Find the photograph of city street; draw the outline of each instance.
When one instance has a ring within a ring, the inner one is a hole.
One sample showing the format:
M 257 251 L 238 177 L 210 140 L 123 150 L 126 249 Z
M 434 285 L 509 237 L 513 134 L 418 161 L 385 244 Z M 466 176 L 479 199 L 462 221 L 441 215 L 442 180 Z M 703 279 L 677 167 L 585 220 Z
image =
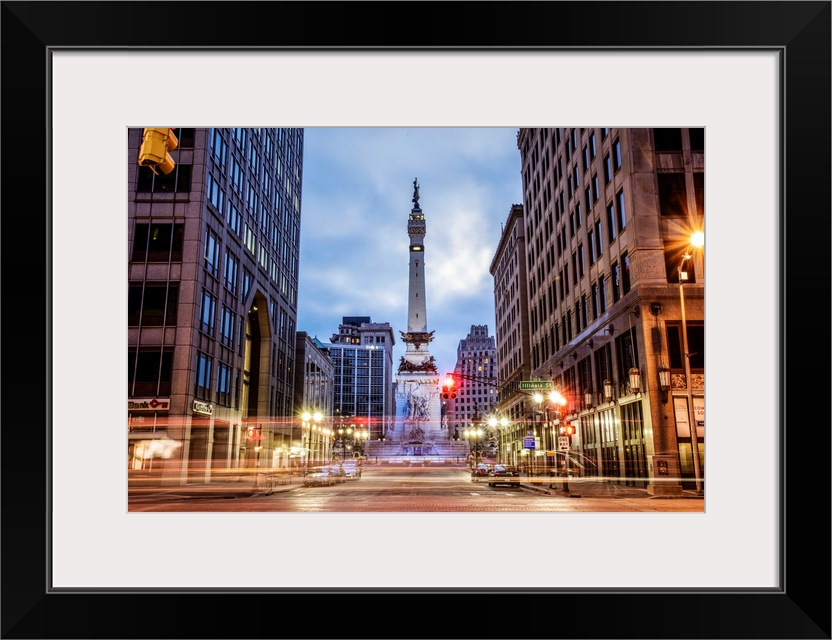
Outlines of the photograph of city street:
M 477 127 L 137 128 L 127 129 L 127 512 L 485 512 L 703 513 L 705 509 L 705 341 L 704 128 Z

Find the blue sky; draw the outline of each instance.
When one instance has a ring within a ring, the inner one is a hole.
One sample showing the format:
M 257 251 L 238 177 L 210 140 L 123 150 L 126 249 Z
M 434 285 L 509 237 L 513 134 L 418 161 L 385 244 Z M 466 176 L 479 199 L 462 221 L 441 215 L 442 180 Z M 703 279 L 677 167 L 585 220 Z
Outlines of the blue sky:
M 522 204 L 520 157 L 516 144 L 517 128 L 419 128 L 305 128 L 304 144 L 297 329 L 328 343 L 344 316 L 370 316 L 374 322 L 389 322 L 395 335 L 394 364 L 404 352 L 399 331 L 406 331 L 408 290 L 408 251 L 407 220 L 411 209 L 414 177 L 420 184 L 420 204 L 426 220 L 425 255 L 426 296 L 428 329 L 436 332 L 430 347 L 440 373 L 454 370 L 458 342 L 466 337 L 472 324 L 487 324 L 490 335 L 495 335 L 493 283 L 489 268 L 512 204 Z

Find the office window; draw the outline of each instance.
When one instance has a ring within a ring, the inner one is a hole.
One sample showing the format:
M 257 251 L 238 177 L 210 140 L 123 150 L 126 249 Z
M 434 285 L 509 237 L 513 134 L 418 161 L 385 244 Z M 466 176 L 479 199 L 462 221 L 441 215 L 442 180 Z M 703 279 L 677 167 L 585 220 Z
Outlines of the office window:
M 213 206 L 220 217 L 224 217 L 224 212 L 225 194 L 218 181 L 210 172 L 207 177 L 206 188 L 208 200 Z
M 626 226 L 626 218 L 624 198 L 623 188 L 617 192 L 616 197 L 616 201 L 618 217 L 618 226 L 619 232 L 623 231 Z
M 148 167 L 138 167 L 136 188 L 136 192 L 142 193 L 147 192 L 159 193 L 174 192 L 182 193 L 189 192 L 191 188 L 192 165 L 182 164 L 177 162 L 172 172 L 168 174 L 156 174 Z
M 622 165 L 622 157 L 620 139 L 616 139 L 613 143 L 612 147 L 613 153 L 614 168 L 616 172 Z
M 242 295 L 244 300 L 248 298 L 253 282 L 253 275 L 247 268 L 243 268 L 243 286 Z
M 597 174 L 592 175 L 592 188 L 593 202 L 598 201 L 600 192 L 599 188 L 599 184 Z
M 593 283 L 591 286 L 592 313 L 592 318 L 593 320 L 597 319 L 599 312 L 599 302 L 598 298 L 599 292 L 597 283 Z
M 210 401 L 211 399 L 211 381 L 213 362 L 213 358 L 203 352 L 198 352 L 196 365 L 195 388 L 195 398 Z
M 590 212 L 592 211 L 592 207 L 593 201 L 591 195 L 591 189 L 590 187 L 586 187 L 585 192 L 585 197 L 586 201 L 587 211 Z
M 221 130 L 217 128 L 211 128 L 210 132 L 211 148 L 214 159 L 221 168 L 225 168 L 228 150 L 228 146 L 221 134 Z
M 686 323 L 689 357 L 689 364 L 692 371 L 704 369 L 704 355 L 705 351 L 704 330 L 704 325 L 693 323 Z M 668 351 L 669 366 L 673 369 L 684 369 L 684 355 L 681 326 L 668 324 L 666 328 L 666 335 Z
M 218 277 L 219 271 L 220 241 L 216 234 L 210 228 L 206 230 L 205 241 L 204 267 L 206 271 L 214 277 Z
M 230 406 L 231 398 L 231 383 L 232 369 L 230 365 L 220 362 L 217 368 L 217 403 L 224 406 Z
M 231 309 L 225 305 L 223 305 L 221 315 L 220 335 L 222 344 L 232 349 L 234 345 L 236 315 Z
M 241 195 L 243 190 L 243 181 L 244 173 L 241 164 L 232 153 L 231 160 L 231 181 L 233 190 L 238 194 Z
M 685 173 L 662 173 L 657 175 L 659 195 L 659 203 L 661 215 L 670 216 L 685 216 L 687 211 L 686 203 L 687 197 L 685 179 Z
M 254 256 L 256 247 L 256 237 L 254 232 L 252 228 L 245 222 L 245 234 L 244 241 L 247 248 Z
M 609 232 L 609 243 L 611 244 L 615 239 L 617 235 L 616 228 L 616 223 L 614 205 L 611 201 L 607 207 L 607 220 Z
M 612 264 L 611 269 L 611 282 L 613 298 L 613 301 L 616 302 L 620 299 L 621 295 L 620 270 L 618 263 L 617 262 Z
M 581 204 L 579 200 L 575 206 L 575 222 L 578 227 L 580 227 L 582 223 Z
M 182 258 L 182 253 L 184 233 L 184 224 L 158 223 L 149 224 L 145 223 L 136 223 L 134 227 L 133 248 L 131 260 L 135 262 L 180 262 Z
M 579 277 L 583 277 L 585 274 L 584 255 L 584 251 L 583 244 L 579 244 L 577 250 L 577 262 Z
M 602 228 L 600 219 L 595 221 L 596 250 L 597 258 L 602 257 L 603 249 Z
M 139 349 L 131 348 L 128 352 L 128 393 L 130 397 L 163 397 L 170 396 L 173 354 L 173 347 L 144 347 Z
M 587 238 L 588 242 L 587 244 L 589 252 L 589 261 L 590 265 L 595 264 L 595 258 L 594 231 L 590 228 L 587 232 Z
M 225 270 L 225 288 L 234 296 L 236 297 L 238 273 L 238 266 L 237 259 L 229 249 L 226 253 Z
M 603 313 L 606 311 L 607 305 L 606 280 L 605 278 L 601 277 L 598 282 L 599 292 L 599 296 L 600 312 Z
M 581 304 L 582 324 L 584 328 L 589 325 L 587 299 L 586 295 L 581 295 Z
M 624 294 L 630 291 L 631 287 L 630 270 L 630 262 L 628 254 L 624 253 L 621 258 L 622 270 L 622 290 Z
M 257 175 L 259 170 L 260 164 L 260 157 L 259 152 L 255 144 L 252 144 L 249 148 L 249 169 L 253 175 Z
M 242 219 L 238 209 L 233 203 L 229 203 L 227 220 L 229 228 L 239 237 L 241 234 Z
M 589 146 L 591 158 L 594 159 L 596 156 L 597 151 L 595 134 L 594 132 L 589 135 Z
M 704 151 L 704 128 L 690 128 L 689 131 L 690 143 L 690 147 L 692 151 Z
M 246 201 L 247 207 L 251 215 L 252 215 L 256 220 L 260 205 L 260 198 L 253 183 L 249 181 Z
M 604 173 L 605 185 L 611 181 L 612 177 L 612 162 L 609 154 L 605 154 L 603 165 L 604 167 Z
M 590 159 L 590 154 L 588 145 L 583 146 L 583 168 L 585 171 L 589 169 Z
M 677 152 L 682 150 L 682 130 L 679 128 L 653 128 L 656 151 L 662 152 Z
M 602 140 L 606 139 L 608 137 L 610 129 L 608 128 L 602 128 Z
M 697 215 L 701 218 L 704 214 L 704 173 L 694 173 L 693 178 Z
M 128 326 L 141 326 L 145 327 L 166 325 L 171 326 L 176 326 L 179 284 L 173 284 L 147 282 L 143 283 L 130 283 L 128 294 Z
M 247 143 L 248 137 L 248 133 L 247 129 L 238 127 L 233 129 L 234 133 L 234 138 L 238 145 L 241 150 L 245 150 Z
M 209 336 L 213 336 L 216 313 L 216 308 L 217 300 L 207 289 L 203 289 L 202 301 L 200 313 L 200 328 L 202 332 Z

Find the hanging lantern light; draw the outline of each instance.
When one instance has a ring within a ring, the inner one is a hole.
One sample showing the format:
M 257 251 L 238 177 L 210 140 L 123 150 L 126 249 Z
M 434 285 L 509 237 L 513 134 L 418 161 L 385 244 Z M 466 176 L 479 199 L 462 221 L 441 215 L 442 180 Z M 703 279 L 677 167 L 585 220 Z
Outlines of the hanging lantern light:
M 592 406 L 592 393 L 590 389 L 586 388 L 584 392 L 585 400 L 585 404 L 587 408 L 591 408 Z
M 634 395 L 640 391 L 640 372 L 638 368 L 634 367 L 628 371 L 631 391 Z
M 611 402 L 613 394 L 612 383 L 608 378 L 603 381 L 603 388 L 605 400 L 607 402 Z
M 663 363 L 658 366 L 659 384 L 660 388 L 663 394 L 663 402 L 668 403 L 668 393 L 671 384 L 670 369 L 666 364 Z

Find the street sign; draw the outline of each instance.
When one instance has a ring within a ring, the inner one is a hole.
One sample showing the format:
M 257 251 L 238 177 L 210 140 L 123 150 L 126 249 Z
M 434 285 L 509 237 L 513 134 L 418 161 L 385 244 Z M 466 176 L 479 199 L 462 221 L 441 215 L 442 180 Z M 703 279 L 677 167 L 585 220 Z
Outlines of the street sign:
M 534 450 L 535 448 L 535 438 L 533 437 L 525 437 L 524 440 L 524 449 L 529 449 Z
M 569 440 L 568 436 L 558 436 L 558 449 L 561 451 L 568 451 L 569 447 Z
M 520 390 L 554 390 L 554 382 L 550 380 L 548 381 L 520 381 Z

